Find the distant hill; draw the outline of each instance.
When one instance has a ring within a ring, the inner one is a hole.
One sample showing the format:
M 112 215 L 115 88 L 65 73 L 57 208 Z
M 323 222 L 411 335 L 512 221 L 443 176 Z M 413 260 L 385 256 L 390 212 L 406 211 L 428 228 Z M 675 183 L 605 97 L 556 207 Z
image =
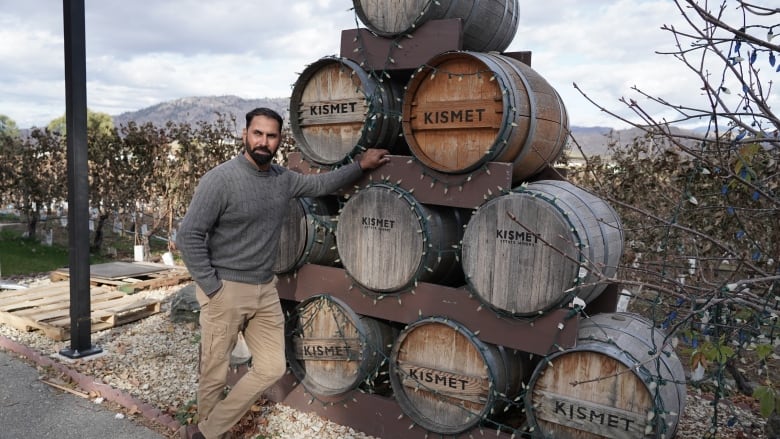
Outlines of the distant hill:
M 581 147 L 586 155 L 590 156 L 607 154 L 607 146 L 609 142 L 609 136 L 615 129 L 608 127 L 587 127 L 571 126 L 571 132 L 572 138 L 576 140 L 577 145 L 570 141 L 569 150 L 569 155 L 579 155 L 579 150 L 577 144 Z
M 170 121 L 177 123 L 188 123 L 193 125 L 200 121 L 213 122 L 217 120 L 218 114 L 236 117 L 239 129 L 244 127 L 244 115 L 253 108 L 264 106 L 271 108 L 277 111 L 284 117 L 286 125 L 289 129 L 289 98 L 244 99 L 236 96 L 204 96 L 200 97 L 188 97 L 160 103 L 146 108 L 131 112 L 126 112 L 114 117 L 115 126 L 125 125 L 131 121 L 140 124 L 150 122 L 157 126 L 163 126 Z M 604 156 L 608 154 L 607 146 L 612 138 L 624 144 L 629 143 L 636 137 L 642 136 L 642 132 L 636 128 L 620 130 L 615 130 L 609 127 L 589 127 L 571 126 L 572 136 L 581 147 L 587 156 L 600 155 Z M 578 157 L 579 152 L 576 146 L 571 143 L 570 154 Z
M 585 155 L 589 157 L 597 155 L 606 156 L 610 155 L 608 145 L 613 142 L 622 145 L 627 145 L 632 143 L 635 139 L 644 137 L 645 132 L 637 128 L 633 128 L 617 130 L 606 127 L 579 127 L 575 126 L 571 128 L 571 134 L 576 143 L 570 141 L 569 156 L 574 157 L 582 155 L 577 147 L 578 144 Z M 681 142 L 691 147 L 697 142 L 691 139 L 682 139 L 682 137 L 702 137 L 705 133 L 699 130 L 690 130 L 673 127 L 670 129 L 673 134 L 681 136 Z
M 228 117 L 235 116 L 239 127 L 244 128 L 244 117 L 247 112 L 257 107 L 268 107 L 278 111 L 287 121 L 288 117 L 289 98 L 244 99 L 236 96 L 221 96 L 188 97 L 160 103 L 146 108 L 131 112 L 126 112 L 113 117 L 115 126 L 126 125 L 131 121 L 140 124 L 151 123 L 157 126 L 163 126 L 170 121 L 176 123 L 188 123 L 194 126 L 198 121 L 215 122 L 220 114 Z

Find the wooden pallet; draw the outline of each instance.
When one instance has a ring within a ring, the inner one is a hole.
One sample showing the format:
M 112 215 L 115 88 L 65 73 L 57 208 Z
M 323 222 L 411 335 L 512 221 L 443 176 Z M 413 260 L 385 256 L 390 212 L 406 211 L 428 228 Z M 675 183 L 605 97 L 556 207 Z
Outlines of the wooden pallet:
M 0 293 L 0 323 L 7 324 L 19 330 L 26 331 L 40 330 L 49 338 L 59 341 L 70 339 L 70 289 L 69 282 L 56 282 L 49 285 L 20 290 L 7 291 Z M 146 299 L 130 296 L 112 287 L 103 286 L 91 289 L 91 328 L 93 332 L 125 324 L 160 312 L 161 306 L 160 301 L 155 299 Z
M 180 284 L 191 279 L 188 271 L 182 267 L 173 267 L 161 264 L 121 262 L 112 262 L 103 264 L 90 265 L 90 284 L 94 286 L 114 286 L 123 292 L 131 294 L 146 289 L 160 288 Z M 67 267 L 50 272 L 50 279 L 55 282 L 69 279 L 69 271 Z

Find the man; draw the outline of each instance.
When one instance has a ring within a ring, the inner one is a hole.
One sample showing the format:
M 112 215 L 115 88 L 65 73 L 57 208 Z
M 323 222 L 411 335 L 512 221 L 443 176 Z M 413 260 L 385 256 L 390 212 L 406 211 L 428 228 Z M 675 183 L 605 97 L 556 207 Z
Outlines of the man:
M 196 296 L 200 305 L 201 347 L 199 386 L 197 395 L 199 423 L 179 430 L 183 438 L 218 438 L 235 425 L 261 394 L 284 374 L 286 368 L 284 344 L 284 319 L 277 291 L 273 268 L 282 225 L 288 210 L 289 200 L 296 197 L 316 197 L 331 193 L 357 179 L 364 169 L 376 168 L 389 160 L 385 149 L 368 149 L 356 162 L 324 174 L 306 175 L 293 172 L 271 162 L 281 142 L 282 117 L 269 108 L 257 108 L 246 114 L 246 125 L 242 135 L 245 148 L 243 153 L 217 166 L 202 176 L 177 234 L 176 244 L 196 285 Z M 243 327 L 245 340 L 253 358 L 253 365 L 222 400 L 229 364 L 229 356 Z

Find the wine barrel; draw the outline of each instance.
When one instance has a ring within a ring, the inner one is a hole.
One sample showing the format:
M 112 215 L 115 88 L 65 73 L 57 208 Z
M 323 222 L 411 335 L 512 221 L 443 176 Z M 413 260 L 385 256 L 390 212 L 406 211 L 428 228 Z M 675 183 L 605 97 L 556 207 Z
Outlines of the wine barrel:
M 463 278 L 456 248 L 462 236 L 466 217 L 465 211 L 456 208 L 421 204 L 407 191 L 391 184 L 376 183 L 368 186 L 351 197 L 344 205 L 338 219 L 339 226 L 336 233 L 337 246 L 341 262 L 349 276 L 363 288 L 382 293 L 402 291 L 420 281 L 430 282 L 453 286 L 463 284 Z
M 526 410 L 530 423 L 539 437 L 560 437 L 583 439 L 610 437 L 629 438 L 670 438 L 675 436 L 680 415 L 684 412 L 687 395 L 683 365 L 664 333 L 643 317 L 629 313 L 596 314 L 580 322 L 576 347 L 552 355 L 537 365 L 530 380 L 525 398 Z
M 303 301 L 296 306 L 294 314 L 288 321 L 287 359 L 291 369 L 296 377 L 308 391 L 315 395 L 327 398 L 339 398 L 355 389 L 365 381 L 373 379 L 382 369 L 387 370 L 389 353 L 396 331 L 389 325 L 379 320 L 356 314 L 345 302 L 326 294 L 321 294 Z
M 445 52 L 435 56 L 410 79 L 403 100 L 403 131 L 411 153 L 425 166 L 446 173 L 466 173 L 483 166 L 492 161 L 513 163 L 513 181 L 518 182 L 540 172 L 560 157 L 569 135 L 568 115 L 559 94 L 548 82 L 527 65 L 511 57 L 492 53 L 460 52 Z
M 382 1 L 370 0 L 353 0 L 354 9 L 360 21 L 369 29 L 378 35 L 385 37 L 395 37 L 411 33 L 417 28 L 431 20 L 461 18 L 463 25 L 462 46 L 463 50 L 471 50 L 485 52 L 493 51 L 500 52 L 505 50 L 511 43 L 517 31 L 519 20 L 519 0 L 439 0 L 435 1 L 427 0 Z
M 335 234 L 336 221 L 339 207 L 336 199 L 332 197 L 325 197 L 313 198 L 305 197 L 291 200 L 289 204 L 289 212 L 281 229 L 279 245 L 273 271 L 278 274 L 292 272 L 304 264 L 309 263 L 331 266 L 336 264 L 338 253 L 336 249 Z
M 459 323 L 444 317 L 429 317 L 410 324 L 400 332 L 392 348 L 390 359 L 390 380 L 395 398 L 403 412 L 415 423 L 432 432 L 443 434 L 455 434 L 463 432 L 475 426 L 484 418 L 496 412 L 515 396 L 519 394 L 523 381 L 530 372 L 524 356 L 516 351 L 489 344 L 480 340 L 468 329 Z
M 387 149 L 397 155 L 408 151 L 401 135 L 401 112 L 402 84 L 391 80 L 382 80 L 362 69 L 359 64 L 346 58 L 327 56 L 309 65 L 299 76 L 293 88 L 290 104 L 290 120 L 291 130 L 302 156 L 311 162 L 323 165 L 332 165 L 342 163 L 363 148 L 379 147 Z
M 600 281 L 600 273 L 610 278 L 614 275 L 623 252 L 623 232 L 619 217 L 607 202 L 569 182 L 553 180 L 541 180 L 517 188 L 512 192 L 495 198 L 480 206 L 469 222 L 464 233 L 462 249 L 463 268 L 469 288 L 484 302 L 498 312 L 521 316 L 531 316 L 568 304 L 575 295 L 588 303 L 603 292 L 607 284 Z

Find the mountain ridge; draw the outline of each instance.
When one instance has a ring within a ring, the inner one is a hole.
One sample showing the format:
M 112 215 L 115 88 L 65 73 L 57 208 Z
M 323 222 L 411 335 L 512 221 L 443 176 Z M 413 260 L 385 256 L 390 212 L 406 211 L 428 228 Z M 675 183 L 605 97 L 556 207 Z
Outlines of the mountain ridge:
M 163 126 L 170 122 L 195 124 L 199 122 L 214 123 L 221 115 L 229 118 L 235 118 L 237 132 L 244 126 L 244 115 L 255 108 L 263 106 L 271 108 L 280 113 L 285 120 L 289 121 L 289 98 L 261 98 L 247 99 L 232 95 L 220 96 L 191 96 L 162 102 L 134 111 L 128 111 L 112 117 L 116 127 L 133 122 L 140 125 L 149 122 L 157 126 Z M 570 126 L 572 136 L 587 156 L 608 155 L 608 144 L 614 140 L 629 142 L 635 138 L 643 135 L 642 131 L 636 128 L 622 129 L 600 126 Z M 570 155 L 580 156 L 579 148 L 571 142 Z
M 269 98 L 247 99 L 232 95 L 222 95 L 220 96 L 200 96 L 186 97 L 162 102 L 134 111 L 125 112 L 118 115 L 112 116 L 115 126 L 125 125 L 130 122 L 138 124 L 151 123 L 157 126 L 163 126 L 169 122 L 194 124 L 198 122 L 215 123 L 220 115 L 230 118 L 235 117 L 239 128 L 244 126 L 243 119 L 245 114 L 255 108 L 263 106 L 271 108 L 280 113 L 284 118 L 288 119 L 289 98 Z

